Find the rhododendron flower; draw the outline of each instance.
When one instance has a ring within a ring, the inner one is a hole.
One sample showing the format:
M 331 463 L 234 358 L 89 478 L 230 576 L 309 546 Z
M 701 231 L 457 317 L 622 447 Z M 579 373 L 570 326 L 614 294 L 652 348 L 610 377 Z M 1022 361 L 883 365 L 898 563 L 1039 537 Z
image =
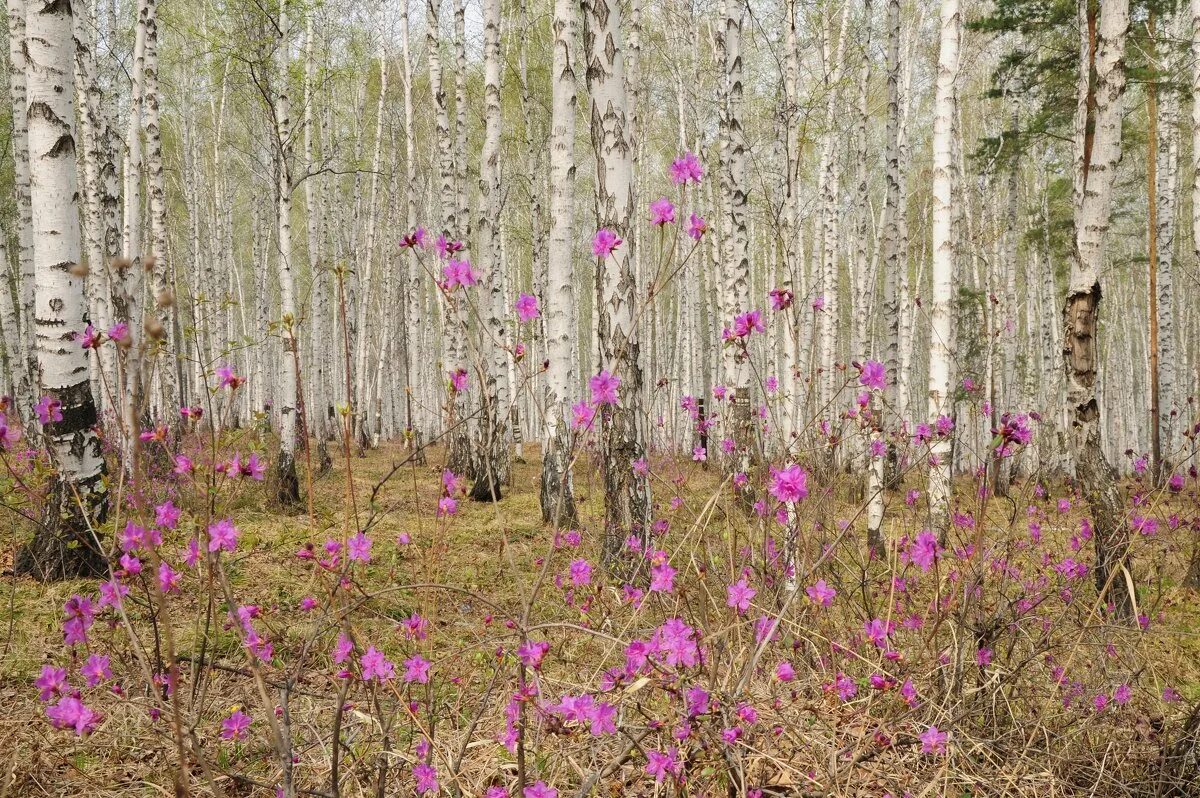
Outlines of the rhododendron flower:
M 223 720 L 222 725 L 221 737 L 226 740 L 235 741 L 245 739 L 248 735 L 248 729 L 252 722 L 251 717 L 240 710 L 240 708 L 235 708 L 233 712 Z
M 401 239 L 400 248 L 424 248 L 426 245 L 426 229 L 419 227 L 411 233 L 406 233 Z
M 827 585 L 826 580 L 820 579 L 814 584 L 807 587 L 805 593 L 815 603 L 825 607 L 830 607 L 837 594 L 835 589 Z
M 589 388 L 591 392 L 591 402 L 595 405 L 605 404 L 612 405 L 617 404 L 618 398 L 617 391 L 621 383 L 620 378 L 603 369 L 599 374 L 595 375 L 589 379 Z
M 601 258 L 609 256 L 623 241 L 614 232 L 608 229 L 600 229 L 595 234 L 593 238 L 592 247 L 594 255 Z
M 91 654 L 80 669 L 80 674 L 86 678 L 87 687 L 94 687 L 105 681 L 113 679 L 110 667 L 110 660 L 108 656 L 97 654 Z
M 808 495 L 807 474 L 798 464 L 791 464 L 781 470 L 772 469 L 772 476 L 769 490 L 772 496 L 777 500 L 785 503 L 803 500 Z
M 749 608 L 751 602 L 758 592 L 749 585 L 746 579 L 742 578 L 737 583 L 727 586 L 727 606 L 736 609 L 739 614 L 744 614 Z
M 755 332 L 760 333 L 765 333 L 765 326 L 762 321 L 761 312 L 757 310 L 751 311 L 737 315 L 734 320 L 733 331 L 734 336 L 740 338 L 747 338 Z
M 858 692 L 858 687 L 854 680 L 842 672 L 838 672 L 834 684 L 834 688 L 843 702 L 847 702 L 854 698 Z
M 436 516 L 440 518 L 454 515 L 457 511 L 457 502 L 454 498 L 446 496 L 439 500 Z
M 62 406 L 61 401 L 56 398 L 49 395 L 42 395 L 34 408 L 39 421 L 43 425 L 63 421 Z
M 660 654 L 665 655 L 665 663 L 671 667 L 692 667 L 699 663 L 699 650 L 694 638 L 695 631 L 680 619 L 672 618 L 664 622 L 655 633 L 653 640 L 656 648 Z
M 554 788 L 547 786 L 544 781 L 538 780 L 533 785 L 525 787 L 523 793 L 523 798 L 558 798 L 558 791 Z
M 769 293 L 772 309 L 776 311 L 780 311 L 785 310 L 791 306 L 794 300 L 794 295 L 792 291 L 785 289 L 777 288 L 771 290 Z
M 922 744 L 922 754 L 944 754 L 946 743 L 948 739 L 948 733 L 940 731 L 936 725 L 932 725 L 918 737 Z
M 106 332 L 106 334 L 111 340 L 120 345 L 128 345 L 131 339 L 129 327 L 127 323 L 123 322 L 117 322 L 110 326 Z
M 649 587 L 650 592 L 662 592 L 669 593 L 674 591 L 674 578 L 677 572 L 668 562 L 662 562 L 652 567 L 651 572 L 651 581 Z
M 592 405 L 581 401 L 572 406 L 572 428 L 577 430 L 587 428 L 591 426 L 594 420 L 595 414 L 595 409 Z
M 45 712 L 52 726 L 61 729 L 73 729 L 77 736 L 84 736 L 91 733 L 100 723 L 103 717 L 85 705 L 79 698 L 72 695 L 65 695 L 55 705 L 46 707 Z
M 360 531 L 354 536 L 347 540 L 347 555 L 350 560 L 366 563 L 370 561 L 371 557 L 371 549 L 373 544 L 373 540 Z
M 185 455 L 176 455 L 175 458 L 174 474 L 179 475 L 183 475 L 188 474 L 194 471 L 194 465 L 191 459 Z
M 454 254 L 463 250 L 465 245 L 461 242 L 448 239 L 443 232 L 436 240 L 434 246 L 436 252 L 439 258 L 445 259 L 450 255 Z
M 408 683 L 417 682 L 423 684 L 428 683 L 430 673 L 431 663 L 418 655 L 414 656 L 404 661 L 405 671 L 403 677 L 404 681 Z
M 470 287 L 476 284 L 478 277 L 467 260 L 450 259 L 443 268 L 443 284 L 446 291 L 453 291 L 458 287 Z
M 591 580 L 592 567 L 586 559 L 576 559 L 570 563 L 569 572 L 573 584 L 578 587 L 590 584 Z
M 222 365 L 215 370 L 215 374 L 218 380 L 218 389 L 229 387 L 231 390 L 235 390 L 243 384 L 244 379 L 236 374 L 232 366 L 226 365 Z
M 668 775 L 679 775 L 681 767 L 678 757 L 679 749 L 673 746 L 664 752 L 653 750 L 647 751 L 647 764 L 645 769 L 648 774 L 654 776 L 657 784 L 664 781 Z
M 165 503 L 155 506 L 155 523 L 167 529 L 175 529 L 177 525 L 180 514 L 180 510 L 168 499 Z
M 539 306 L 537 297 L 529 294 L 521 294 L 514 305 L 521 323 L 527 323 L 539 317 L 540 315 Z
M 660 226 L 676 221 L 676 210 L 674 204 L 666 197 L 662 197 L 650 203 L 650 224 L 656 226 Z
M 209 542 L 208 547 L 208 552 L 215 552 L 221 550 L 232 552 L 236 549 L 239 533 L 230 519 L 223 519 L 208 527 Z
M 541 663 L 550 648 L 550 644 L 545 641 L 526 641 L 517 648 L 517 657 L 525 666 L 536 670 L 540 669 Z
M 158 570 L 158 577 L 160 590 L 165 594 L 178 592 L 180 588 L 179 583 L 180 575 L 166 561 L 161 561 Z
M 796 674 L 793 666 L 787 661 L 782 661 L 777 665 L 776 672 L 776 677 L 783 682 L 790 682 L 795 680 Z
M 360 664 L 363 681 L 387 682 L 395 677 L 395 665 L 372 645 L 367 650 L 360 658 Z
M 707 462 L 707 451 L 705 447 L 701 446 L 697 446 L 693 448 L 692 459 L 697 462 Z
M 63 668 L 56 668 L 48 664 L 42 666 L 40 677 L 35 679 L 34 684 L 39 690 L 39 700 L 47 702 L 56 695 L 63 693 L 67 687 L 67 671 Z
M 415 790 L 418 795 L 429 793 L 437 793 L 439 789 L 439 784 L 437 780 L 437 769 L 426 763 L 421 762 L 414 765 L 412 771 L 416 783 Z
M 698 157 L 693 153 L 689 151 L 673 161 L 670 167 L 670 174 L 672 182 L 677 185 L 681 185 L 691 182 L 699 185 L 703 176 L 703 167 Z
M 101 335 L 89 322 L 82 333 L 76 333 L 75 337 L 80 343 L 82 349 L 95 349 L 99 347 L 101 340 Z
M 880 391 L 886 389 L 886 369 L 883 363 L 872 360 L 867 360 L 862 366 L 859 380 L 860 384 L 869 389 Z
M 453 371 L 448 373 L 451 392 L 455 394 L 465 393 L 468 389 L 468 372 L 463 368 L 458 368 Z
M 812 300 L 811 306 L 814 311 L 822 311 L 825 307 L 826 302 L 823 295 L 818 295 Z

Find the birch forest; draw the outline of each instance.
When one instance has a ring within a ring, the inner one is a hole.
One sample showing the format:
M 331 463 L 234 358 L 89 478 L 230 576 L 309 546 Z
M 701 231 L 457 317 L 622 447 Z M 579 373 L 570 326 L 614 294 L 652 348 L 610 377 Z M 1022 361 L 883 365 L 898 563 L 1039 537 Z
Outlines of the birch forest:
M 0 103 L 0 672 L 0 797 L 97 795 L 564 798 L 571 796 L 1200 796 L 1200 0 L 499 0 L 6 0 L 8 100 Z

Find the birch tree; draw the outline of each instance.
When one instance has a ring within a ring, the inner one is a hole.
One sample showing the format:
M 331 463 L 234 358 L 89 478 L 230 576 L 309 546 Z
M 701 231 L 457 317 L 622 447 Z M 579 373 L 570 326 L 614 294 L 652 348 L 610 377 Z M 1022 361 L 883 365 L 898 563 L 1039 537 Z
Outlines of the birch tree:
M 622 570 L 626 537 L 632 535 L 644 541 L 649 531 L 650 490 L 644 468 L 638 466 L 645 458 L 645 436 L 641 409 L 642 381 L 639 344 L 635 323 L 635 303 L 638 294 L 634 271 L 632 143 L 628 138 L 627 96 L 620 5 L 612 0 L 584 0 L 584 54 L 590 103 L 590 132 L 596 155 L 595 195 L 598 230 L 609 230 L 623 241 L 597 268 L 597 321 L 601 370 L 619 380 L 617 404 L 603 404 L 599 410 L 605 494 L 604 563 L 611 568 Z
M 1102 296 L 1100 278 L 1111 215 L 1113 186 L 1121 156 L 1123 97 L 1126 80 L 1123 63 L 1129 20 L 1129 0 L 1101 0 L 1097 25 L 1094 7 L 1082 0 L 1079 5 L 1080 53 L 1075 134 L 1074 233 L 1068 289 L 1063 313 L 1064 325 L 1063 350 L 1070 435 L 1077 477 L 1092 514 L 1096 556 L 1095 577 L 1098 590 L 1114 605 L 1119 616 L 1128 616 L 1132 610 L 1127 563 L 1128 528 L 1124 520 L 1114 472 L 1103 451 L 1100 409 L 1096 387 L 1100 359 L 1096 347 L 1098 312 Z M 1097 31 L 1093 44 L 1088 35 L 1089 28 Z
M 576 516 L 572 474 L 570 467 L 570 436 L 567 419 L 575 380 L 573 348 L 576 325 L 572 247 L 574 235 L 574 207 L 576 100 L 575 56 L 577 52 L 577 5 L 571 0 L 554 0 L 553 20 L 552 103 L 550 158 L 550 224 L 547 283 L 545 292 L 547 362 L 543 441 L 543 467 L 540 498 L 543 520 L 566 528 L 574 524 Z
M 97 416 L 88 372 L 89 356 L 75 337 L 84 330 L 87 307 L 83 273 L 79 268 L 81 249 L 77 192 L 73 63 L 74 50 L 72 10 L 69 3 L 40 3 L 30 7 L 26 21 L 27 107 L 34 276 L 35 345 L 41 395 L 39 402 L 42 430 L 55 468 L 42 522 L 32 541 L 17 553 L 14 572 L 51 579 L 105 574 L 105 560 L 94 530 L 103 520 L 107 509 L 104 461 L 96 428 Z
M 956 85 L 958 76 L 961 21 L 958 0 L 942 0 L 940 7 L 939 48 L 935 95 L 933 142 L 932 301 L 930 311 L 931 327 L 928 404 L 928 418 L 935 429 L 938 417 L 952 415 L 952 358 L 954 270 L 956 253 L 953 226 L 955 207 L 955 159 L 953 149 L 953 128 L 956 115 Z M 948 527 L 951 492 L 951 439 L 949 435 L 935 435 L 931 444 L 928 497 L 932 527 L 944 536 Z

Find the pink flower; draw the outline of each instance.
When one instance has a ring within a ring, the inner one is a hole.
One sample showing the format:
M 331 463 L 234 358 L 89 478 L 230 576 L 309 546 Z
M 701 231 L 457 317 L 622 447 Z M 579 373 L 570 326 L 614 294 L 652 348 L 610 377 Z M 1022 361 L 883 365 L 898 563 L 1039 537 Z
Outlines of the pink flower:
M 792 464 L 781 470 L 772 469 L 772 477 L 770 487 L 770 492 L 779 502 L 797 502 L 808 496 L 807 473 L 797 464 Z
M 436 514 L 438 518 L 455 515 L 457 511 L 457 501 L 451 497 L 447 496 L 439 500 L 438 508 Z
M 101 340 L 101 336 L 99 332 L 94 329 L 93 324 L 86 324 L 85 330 L 81 333 L 76 333 L 75 339 L 80 342 L 81 348 L 85 349 L 95 349 L 99 347 Z
M 449 372 L 449 379 L 451 391 L 456 394 L 465 393 L 468 389 L 468 375 L 466 370 L 462 368 L 458 368 L 452 372 Z
M 872 360 L 868 360 L 862 366 L 859 380 L 860 384 L 869 389 L 880 391 L 886 389 L 886 367 L 880 362 Z
M 525 787 L 523 793 L 523 798 L 558 798 L 558 791 L 554 788 L 547 786 L 544 781 L 538 780 L 533 785 Z
M 550 644 L 545 641 L 526 641 L 519 646 L 517 650 L 517 657 L 522 663 L 526 667 L 536 670 L 540 669 L 542 661 L 549 650 Z
M 166 561 L 161 561 L 158 570 L 158 577 L 160 589 L 164 594 L 170 594 L 180 591 L 179 583 L 180 575 Z
M 758 592 L 749 585 L 746 579 L 742 578 L 737 583 L 727 586 L 727 607 L 736 608 L 739 614 L 744 614 L 749 608 L 751 602 Z
M 585 559 L 580 558 L 571 562 L 569 568 L 569 573 L 573 584 L 578 587 L 590 584 L 592 568 L 589 562 Z
M 467 260 L 450 259 L 443 268 L 444 286 L 447 291 L 452 291 L 459 286 L 468 287 L 475 285 L 478 277 Z
M 105 681 L 112 680 L 109 657 L 98 654 L 91 654 L 80 670 L 81 675 L 85 677 L 88 687 L 94 687 Z
M 236 390 L 245 380 L 236 374 L 232 366 L 226 365 L 222 365 L 216 369 L 215 374 L 218 380 L 218 389 L 229 387 L 232 390 Z
M 540 314 L 537 297 L 529 294 L 521 294 L 516 302 L 514 306 L 521 323 L 527 323 L 535 319 L 539 318 Z
M 736 337 L 743 338 L 747 338 L 754 333 L 765 333 L 765 327 L 761 318 L 761 312 L 757 310 L 753 310 L 736 316 L 734 320 L 733 333 Z
M 832 603 L 837 594 L 835 590 L 828 585 L 825 580 L 821 579 L 814 584 L 806 588 L 806 595 L 815 603 L 828 608 Z
M 400 243 L 400 248 L 424 248 L 426 245 L 426 229 L 418 227 L 416 230 L 403 236 Z
M 395 677 L 395 665 L 373 646 L 369 646 L 367 650 L 360 658 L 360 664 L 363 681 L 387 682 Z
M 42 666 L 40 675 L 34 682 L 34 686 L 39 689 L 39 699 L 44 702 L 48 702 L 53 697 L 66 691 L 67 685 L 67 671 L 63 668 L 55 668 L 48 664 Z
M 403 678 L 405 682 L 409 683 L 416 682 L 423 684 L 428 683 L 430 673 L 431 663 L 424 659 L 418 655 L 414 656 L 404 661 L 405 671 Z
M 669 593 L 673 591 L 674 587 L 674 578 L 677 572 L 668 562 L 662 562 L 652 567 L 651 572 L 651 582 L 648 589 L 652 592 L 662 592 Z
M 577 430 L 580 429 L 585 429 L 591 426 L 594 420 L 595 410 L 592 406 L 585 402 L 581 401 L 572 406 L 572 428 Z
M 778 311 L 785 310 L 790 307 L 794 299 L 794 294 L 791 290 L 777 288 L 770 291 L 769 294 L 771 301 L 773 310 Z
M 674 204 L 666 197 L 662 197 L 650 204 L 650 210 L 651 214 L 650 223 L 655 226 L 662 226 L 668 223 L 672 223 L 676 221 L 676 210 Z
M 614 232 L 608 229 L 600 229 L 595 234 L 593 238 L 593 252 L 595 256 L 602 258 L 609 256 L 623 241 Z
M 700 462 L 707 462 L 707 452 L 705 447 L 701 446 L 697 446 L 693 448 L 693 461 Z
M 124 322 L 116 322 L 106 331 L 106 335 L 113 341 L 119 344 L 127 345 L 130 341 L 130 333 L 128 324 Z
M 361 531 L 347 540 L 347 553 L 350 560 L 366 563 L 370 561 L 371 557 L 372 539 L 368 537 Z
M 595 405 L 605 404 L 612 405 L 617 404 L 618 398 L 617 391 L 621 382 L 620 378 L 603 369 L 600 373 L 589 379 L 589 388 L 591 392 L 591 402 Z
M 230 519 L 223 519 L 208 527 L 209 542 L 208 547 L 208 552 L 215 552 L 221 550 L 232 552 L 236 549 L 239 533 Z
M 61 729 L 73 729 L 78 736 L 83 736 L 92 733 L 103 717 L 89 708 L 78 698 L 72 695 L 65 695 L 56 704 L 46 708 L 46 714 L 52 726 Z
M 922 744 L 922 754 L 944 754 L 946 743 L 948 739 L 948 733 L 942 732 L 935 725 L 930 727 L 918 737 Z
M 54 397 L 48 395 L 44 395 L 40 397 L 35 408 L 39 421 L 42 425 L 63 421 L 62 406 L 61 401 Z
M 235 741 L 245 739 L 248 735 L 248 729 L 252 722 L 251 717 L 243 712 L 239 709 L 235 709 L 230 715 L 223 720 L 222 725 L 221 737 L 226 740 Z
M 657 784 L 665 780 L 668 774 L 678 776 L 681 768 L 678 758 L 678 748 L 673 746 L 665 752 L 652 750 L 647 752 L 648 762 L 645 769 L 648 774 L 654 776 Z
M 697 241 L 701 239 L 708 229 L 707 223 L 704 219 L 693 212 L 689 218 L 689 227 L 687 232 L 688 236 Z
M 695 154 L 689 151 L 673 161 L 670 167 L 670 174 L 672 182 L 677 185 L 682 185 L 691 182 L 699 185 L 703 176 L 703 168 L 699 159 Z

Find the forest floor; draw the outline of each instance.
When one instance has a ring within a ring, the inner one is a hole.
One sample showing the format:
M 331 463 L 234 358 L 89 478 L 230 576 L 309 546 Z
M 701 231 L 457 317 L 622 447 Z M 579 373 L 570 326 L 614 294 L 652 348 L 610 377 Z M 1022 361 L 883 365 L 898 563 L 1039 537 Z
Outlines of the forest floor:
M 512 482 L 499 504 L 464 501 L 450 524 L 435 520 L 444 451 L 430 447 L 425 465 L 414 465 L 401 445 L 385 445 L 360 457 L 334 457 L 332 469 L 313 483 L 312 508 L 284 515 L 267 507 L 264 488 L 253 484 L 233 499 L 231 517 L 242 534 L 237 553 L 227 564 L 241 603 L 261 605 L 270 628 L 272 612 L 294 608 L 318 586 L 292 555 L 306 544 L 344 538 L 344 528 L 367 528 L 375 542 L 369 573 L 373 590 L 395 590 L 394 597 L 376 595 L 373 626 L 383 635 L 415 611 L 428 620 L 442 656 L 432 656 L 436 668 L 483 672 L 492 666 L 487 630 L 503 617 L 519 617 L 533 586 L 551 578 L 544 558 L 553 551 L 554 533 L 541 522 L 538 494 L 540 464 L 535 447 L 513 463 Z M 8 577 L 4 601 L 0 674 L 0 795 L 168 795 L 170 755 L 163 728 L 149 734 L 129 704 L 110 708 L 102 732 L 83 741 L 48 725 L 33 682 L 45 662 L 62 663 L 62 609 L 71 594 L 96 592 L 95 581 L 46 584 Z M 1155 585 L 1151 606 L 1141 608 L 1158 632 L 1137 656 L 1144 681 L 1173 685 L 1187 707 L 1200 701 L 1200 599 L 1176 584 L 1182 550 L 1173 557 L 1140 564 L 1140 578 Z M 190 695 L 196 714 L 210 719 L 203 735 L 215 748 L 215 726 L 233 704 L 255 701 L 235 636 L 210 629 L 204 649 L 205 607 L 195 601 L 181 606 L 177 647 L 183 664 L 205 655 L 221 669 L 202 695 Z M 1022 763 L 1020 784 L 967 786 L 982 772 L 1005 770 L 996 755 L 973 751 L 958 779 L 939 768 L 940 794 L 1072 793 L 1068 752 L 1103 747 L 1103 728 L 1083 723 L 1042 764 Z M 693 526 L 723 529 L 740 523 L 710 498 L 721 493 L 723 478 L 718 469 L 683 460 L 655 469 L 656 502 L 678 497 L 672 512 L 688 511 Z M 589 683 L 615 654 L 611 647 L 579 641 L 562 643 L 560 687 Z M 598 472 L 582 461 L 575 470 L 581 530 L 603 527 L 602 481 Z M 850 784 L 827 784 L 818 794 L 881 796 L 894 783 L 921 796 L 921 787 L 874 773 Z M 313 675 L 311 698 L 296 698 L 296 726 L 329 711 L 332 680 Z M 546 625 L 581 623 L 580 611 L 558 600 L 539 602 L 537 612 Z M 1009 529 L 1024 526 L 1021 517 L 1031 486 L 1022 486 L 1012 502 L 994 502 L 992 509 Z M 897 499 L 890 513 L 893 539 L 917 532 L 921 518 Z M 792 758 L 795 772 L 815 773 L 821 762 L 786 747 L 761 754 L 767 764 Z M 729 534 L 689 538 L 696 546 L 727 545 L 725 554 L 704 551 L 709 558 L 727 559 L 735 573 L 739 555 Z M 833 705 L 833 736 L 866 735 L 865 727 Z M 280 649 L 308 640 L 313 629 L 300 622 L 281 630 Z M 350 770 L 345 795 L 372 792 L 369 776 Z M 833 510 L 851 516 L 855 535 L 863 522 L 851 501 L 837 501 Z M 231 784 L 230 794 L 270 794 L 252 781 Z M 579 552 L 599 563 L 597 537 L 585 536 Z M 229 768 L 250 752 L 221 752 L 217 764 Z M 1078 509 L 1055 520 L 1064 529 L 1078 523 Z M 931 777 L 927 767 L 911 765 L 915 781 Z M 540 595 L 563 593 L 548 583 Z M 791 780 L 775 775 L 773 784 L 796 784 Z M 1147 710 L 1146 724 L 1163 723 Z M 353 496 L 347 489 L 347 465 L 353 481 Z M 3 555 L 11 558 L 17 531 Z M 132 670 L 134 662 L 121 661 L 120 671 Z M 1084 782 L 1096 776 L 1084 767 Z

